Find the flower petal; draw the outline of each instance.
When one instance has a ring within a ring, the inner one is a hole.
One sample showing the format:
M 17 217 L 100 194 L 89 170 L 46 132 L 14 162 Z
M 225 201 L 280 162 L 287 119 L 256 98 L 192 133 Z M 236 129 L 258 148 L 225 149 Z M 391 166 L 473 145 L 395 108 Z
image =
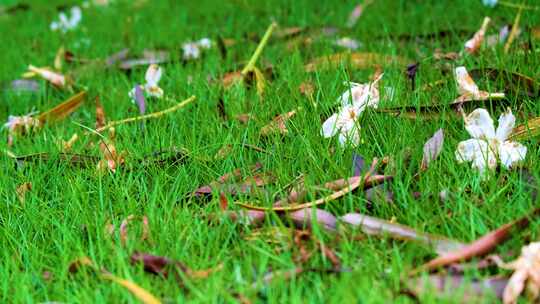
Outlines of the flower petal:
M 465 128 L 473 138 L 484 139 L 491 139 L 495 137 L 495 132 L 493 122 L 489 114 L 485 109 L 480 108 L 475 110 L 468 115 L 464 118 L 465 122 Z
M 145 76 L 146 82 L 148 86 L 157 86 L 162 74 L 162 70 L 159 66 L 155 64 L 151 64 L 148 68 Z
M 491 150 L 487 142 L 483 140 L 473 138 L 459 143 L 456 151 L 455 152 L 456 160 L 460 163 L 467 161 L 472 161 L 472 167 L 479 170 L 482 174 L 486 168 L 493 169 L 496 167 L 497 161 L 495 153 Z
M 498 122 L 498 127 L 496 131 L 496 138 L 502 142 L 506 141 L 507 137 L 508 138 L 512 131 L 515 124 L 515 117 L 512 113 L 511 109 L 509 108 L 508 107 L 507 111 L 500 116 Z
M 478 87 L 468 73 L 465 67 L 461 66 L 456 68 L 454 73 L 458 88 L 458 91 L 460 95 L 469 94 L 477 95 L 479 91 Z
M 334 136 L 338 131 L 337 122 L 338 118 L 338 114 L 336 113 L 335 113 L 324 122 L 321 129 L 321 135 L 326 138 Z
M 506 141 L 500 144 L 498 148 L 498 152 L 499 158 L 502 164 L 506 168 L 510 168 L 515 163 L 524 160 L 527 153 L 527 147 L 519 143 L 510 141 Z

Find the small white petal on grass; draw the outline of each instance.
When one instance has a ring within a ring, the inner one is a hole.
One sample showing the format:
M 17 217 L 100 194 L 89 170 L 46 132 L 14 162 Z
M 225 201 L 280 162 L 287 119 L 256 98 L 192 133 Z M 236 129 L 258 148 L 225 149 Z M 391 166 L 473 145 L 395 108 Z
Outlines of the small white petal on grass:
M 490 18 L 489 17 L 485 17 L 482 24 L 481 28 L 476 32 L 472 38 L 465 43 L 465 50 L 470 54 L 474 53 L 480 48 L 482 43 L 484 39 L 485 33 L 490 22 Z
M 516 303 L 521 293 L 526 290 L 529 297 L 529 300 L 532 304 L 537 299 L 540 293 L 540 242 L 534 242 L 522 248 L 520 257 L 514 261 L 506 264 L 500 265 L 502 268 L 515 270 L 506 286 L 503 293 L 503 303 L 508 304 Z
M 496 132 L 496 137 L 499 141 L 503 142 L 507 140 L 510 134 L 511 134 L 515 124 L 515 117 L 512 113 L 510 109 L 508 107 L 507 111 L 500 116 L 498 122 L 498 126 Z
M 464 66 L 460 66 L 460 67 L 455 68 L 455 78 L 457 82 L 458 90 L 458 91 L 460 95 L 467 94 L 476 94 L 480 91 L 478 87 L 468 73 L 465 67 Z
M 51 22 L 50 26 L 51 30 L 56 31 L 58 30 L 64 33 L 71 30 L 75 29 L 82 20 L 82 11 L 80 7 L 76 6 L 71 8 L 69 17 L 63 12 L 59 13 L 58 20 Z
M 498 153 L 501 164 L 507 169 L 512 167 L 516 163 L 524 160 L 527 153 L 527 148 L 523 145 L 519 143 L 510 141 L 506 141 L 499 145 L 498 149 Z
M 465 122 L 465 127 L 468 132 L 473 138 L 482 139 L 490 139 L 495 137 L 495 132 L 493 122 L 487 110 L 479 108 L 475 110 L 468 115 L 464 118 Z
M 357 40 L 347 37 L 337 39 L 334 43 L 335 45 L 352 50 L 354 50 L 358 49 L 361 45 Z
M 321 135 L 326 138 L 328 138 L 334 136 L 338 131 L 337 126 L 336 128 L 338 115 L 339 114 L 335 113 L 324 122 L 321 129 Z

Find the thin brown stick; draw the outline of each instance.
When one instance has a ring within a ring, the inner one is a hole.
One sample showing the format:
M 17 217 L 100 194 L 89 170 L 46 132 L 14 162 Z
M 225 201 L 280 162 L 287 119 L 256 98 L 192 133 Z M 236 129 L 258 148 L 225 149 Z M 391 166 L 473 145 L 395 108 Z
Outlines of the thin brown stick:
M 504 52 L 505 54 L 508 53 L 510 47 L 513 41 L 517 35 L 519 28 L 519 24 L 521 16 L 523 9 L 524 8 L 520 7 L 516 15 L 514 22 L 512 26 L 512 29 L 510 33 L 507 41 L 504 47 Z

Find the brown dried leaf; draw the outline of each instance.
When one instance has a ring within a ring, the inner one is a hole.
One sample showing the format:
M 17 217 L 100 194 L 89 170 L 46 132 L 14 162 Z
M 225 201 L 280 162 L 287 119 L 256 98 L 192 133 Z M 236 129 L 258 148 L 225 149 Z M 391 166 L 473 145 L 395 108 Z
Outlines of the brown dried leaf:
M 140 218 L 133 215 L 129 215 L 128 217 L 121 222 L 119 229 L 121 243 L 125 246 L 129 236 L 128 235 L 128 227 L 129 223 L 139 219 Z M 147 216 L 141 216 L 140 220 L 142 224 L 142 234 L 140 240 L 143 241 L 148 239 L 150 234 L 149 223 Z
M 491 293 L 500 298 L 502 298 L 503 291 L 508 282 L 508 279 L 503 277 L 491 277 L 475 280 L 468 280 L 464 275 L 448 275 L 438 274 L 425 277 L 421 277 L 410 279 L 407 284 L 417 297 L 426 294 L 432 295 L 434 291 L 440 294 L 454 295 L 457 290 L 463 290 L 462 298 L 460 300 L 464 303 L 476 303 L 476 301 L 485 302 L 487 294 Z
M 32 190 L 32 183 L 28 182 L 26 182 L 22 184 L 18 186 L 17 185 L 16 191 L 18 199 L 21 204 L 23 204 L 25 203 L 25 199 L 26 193 Z
M 188 267 L 183 263 L 178 261 L 175 261 L 166 257 L 153 255 L 152 254 L 142 253 L 135 252 L 131 257 L 131 263 L 135 264 L 138 263 L 142 263 L 145 271 L 150 273 L 165 276 L 163 277 L 168 277 L 170 269 L 176 269 L 184 273 L 191 278 L 196 279 L 202 279 L 206 278 L 211 274 L 222 269 L 222 265 L 221 264 L 214 268 L 203 270 L 193 270 Z M 177 279 L 181 279 L 178 276 Z
M 540 242 L 535 242 L 523 247 L 521 251 L 521 255 L 518 259 L 507 264 L 500 265 L 504 268 L 515 270 L 509 281 L 504 291 L 503 298 L 503 302 L 506 304 L 511 304 L 516 303 L 520 294 L 526 289 L 528 299 L 531 303 L 536 301 L 540 294 Z
M 442 150 L 444 139 L 443 129 L 439 129 L 424 145 L 423 150 L 423 157 L 420 170 L 425 170 L 429 167 L 430 162 L 436 159 Z
M 107 280 L 110 280 L 120 285 L 128 290 L 137 298 L 144 304 L 161 304 L 161 301 L 152 294 L 143 288 L 131 281 L 117 277 L 111 274 L 105 273 L 100 277 Z
M 81 106 L 86 96 L 86 91 L 81 91 L 67 100 L 58 105 L 51 109 L 37 116 L 37 117 L 42 124 L 48 123 L 52 123 L 60 121 L 64 119 Z
M 66 86 L 67 82 L 66 77 L 63 75 L 59 73 L 53 71 L 47 68 L 39 68 L 32 65 L 29 65 L 28 70 L 29 68 L 29 73 L 25 74 L 25 76 L 31 76 L 29 77 L 38 76 L 48 81 L 55 86 L 62 88 Z
M 471 243 L 457 250 L 445 253 L 423 265 L 417 269 L 412 273 L 417 273 L 421 271 L 429 271 L 437 268 L 442 267 L 458 262 L 467 260 L 477 256 L 482 256 L 492 251 L 495 247 L 503 242 L 510 237 L 514 229 L 521 230 L 528 226 L 531 218 L 540 214 L 540 208 L 534 210 L 529 214 L 502 226 L 488 233 Z
M 442 254 L 461 248 L 465 246 L 463 243 L 440 236 L 420 232 L 404 225 L 357 213 L 349 213 L 340 218 L 342 221 L 349 224 L 360 228 L 365 234 L 380 236 L 388 236 L 397 239 L 415 241 L 423 243 L 433 248 L 437 253 Z
M 481 28 L 476 32 L 472 38 L 465 43 L 465 49 L 469 54 L 473 54 L 477 52 L 484 40 L 485 34 L 485 33 L 490 22 L 490 18 L 489 17 L 485 17 L 482 24 Z
M 282 134 L 284 135 L 288 133 L 288 130 L 286 126 L 286 122 L 298 112 L 301 108 L 298 108 L 294 110 L 286 113 L 281 114 L 277 116 L 269 123 L 261 128 L 260 133 L 263 136 L 268 136 L 274 134 Z
M 351 53 L 348 52 L 344 53 L 339 53 L 314 59 L 309 63 L 305 65 L 305 72 L 311 72 L 341 67 L 341 65 L 349 65 L 357 69 L 373 68 L 374 67 L 391 64 L 405 65 L 410 61 L 407 59 L 402 57 L 389 55 L 381 55 L 383 54 L 364 52 L 366 53 L 356 52 Z

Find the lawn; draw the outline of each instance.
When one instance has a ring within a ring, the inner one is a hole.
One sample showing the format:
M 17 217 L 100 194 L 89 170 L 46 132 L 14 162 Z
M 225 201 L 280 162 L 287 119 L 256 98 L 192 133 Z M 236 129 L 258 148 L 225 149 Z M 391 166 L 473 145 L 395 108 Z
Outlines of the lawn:
M 25 134 L 17 134 L 8 146 L 8 129 L 2 130 L 0 229 L 1 258 L 0 295 L 4 303 L 58 302 L 63 303 L 138 302 L 137 296 L 117 279 L 132 281 L 161 302 L 324 303 L 413 303 L 416 296 L 424 303 L 459 302 L 480 292 L 470 292 L 470 284 L 497 276 L 508 278 L 513 272 L 496 266 L 479 267 L 482 256 L 474 257 L 462 274 L 465 283 L 449 289 L 423 288 L 418 278 L 429 278 L 427 270 L 413 276 L 411 272 L 438 255 L 427 242 L 396 239 L 390 232 L 368 235 L 359 228 L 340 221 L 332 232 L 312 217 L 310 227 L 293 227 L 286 211 L 267 210 L 264 221 L 256 225 L 228 217 L 248 205 L 270 208 L 275 200 L 304 185 L 307 203 L 333 193 L 316 186 L 353 175 L 353 157 L 365 159 L 364 173 L 376 157 L 376 173 L 390 178 L 373 191 L 355 190 L 317 206 L 339 218 L 348 213 L 359 213 L 467 244 L 505 224 L 531 213 L 538 203 L 536 192 L 540 170 L 538 138 L 529 132 L 518 141 L 527 147 L 526 159 L 510 169 L 500 167 L 484 176 L 467 163 L 458 163 L 454 152 L 459 142 L 471 138 L 452 103 L 459 95 L 452 71 L 459 66 L 465 66 L 482 90 L 506 93 L 503 100 L 472 101 L 462 104 L 465 113 L 485 107 L 497 125 L 498 116 L 510 107 L 520 125 L 540 115 L 538 83 L 540 76 L 540 8 L 529 7 L 521 11 L 508 1 L 491 8 L 475 0 L 437 1 L 377 0 L 367 6 L 352 28 L 345 25 L 357 1 L 118 1 L 82 8 L 82 22 L 66 32 L 50 29 L 61 11 L 69 12 L 76 2 L 0 0 L 0 30 L 4 47 L 0 54 L 0 121 L 33 112 L 43 113 L 81 91 L 87 92 L 83 104 L 64 119 Z M 144 84 L 148 63 L 121 70 L 117 64 L 107 66 L 105 59 L 128 47 L 130 58 L 140 58 L 145 50 L 166 51 L 169 58 L 161 63 L 163 99 L 146 96 L 146 114 L 163 111 L 195 95 L 195 100 L 177 110 L 144 120 L 115 125 L 114 141 L 108 131 L 96 132 L 96 98 L 102 105 L 107 122 L 140 116 L 140 110 L 127 94 L 138 84 Z M 367 108 L 358 119 L 359 144 L 321 136 L 321 124 L 339 109 L 338 97 L 349 88 L 345 82 L 368 83 L 381 71 L 379 109 Z M 506 42 L 484 45 L 474 54 L 463 52 L 464 44 L 479 29 L 486 15 L 492 19 L 485 36 L 499 33 L 501 26 L 514 24 L 518 11 L 520 32 L 505 51 Z M 539 218 L 531 215 L 528 227 L 512 230 L 509 239 L 489 251 L 507 262 L 518 258 L 522 247 L 538 239 Z M 30 89 L 11 84 L 22 77 L 30 65 L 53 68 L 56 57 L 63 58 L 59 73 L 71 76 L 71 84 L 59 88 L 35 76 Z M 238 168 L 243 176 L 267 183 L 260 187 L 250 184 L 248 190 L 215 186 L 206 195 L 193 195 L 195 190 Z M 223 78 L 245 67 L 271 23 L 276 24 L 255 65 L 266 80 L 265 85 L 251 72 L 239 83 L 225 87 Z M 153 274 L 131 259 L 135 253 L 153 254 L 183 263 L 182 268 L 169 265 L 168 274 Z M 321 57 L 341 53 L 376 54 L 358 65 L 345 60 L 307 72 L 306 65 Z M 421 171 L 424 143 L 441 127 L 445 133 L 441 154 Z M 183 43 L 209 37 L 212 46 L 194 60 L 183 59 Z M 260 132 L 276 115 L 296 111 L 285 123 L 287 131 Z M 118 151 L 114 171 L 104 161 L 98 170 L 96 164 L 112 146 Z M 62 144 L 76 133 L 79 138 L 68 151 L 88 160 L 76 164 Z M 355 39 L 361 46 L 352 51 L 334 43 L 343 36 Z M 474 302 L 494 302 L 498 295 L 489 290 L 476 297 Z M 458 277 L 446 266 L 432 272 L 441 276 Z M 406 66 L 417 63 L 413 87 Z M 441 59 L 435 53 L 457 52 L 451 59 Z M 531 82 L 520 81 L 509 73 L 518 73 Z M 262 168 L 255 174 L 250 169 L 258 162 Z

